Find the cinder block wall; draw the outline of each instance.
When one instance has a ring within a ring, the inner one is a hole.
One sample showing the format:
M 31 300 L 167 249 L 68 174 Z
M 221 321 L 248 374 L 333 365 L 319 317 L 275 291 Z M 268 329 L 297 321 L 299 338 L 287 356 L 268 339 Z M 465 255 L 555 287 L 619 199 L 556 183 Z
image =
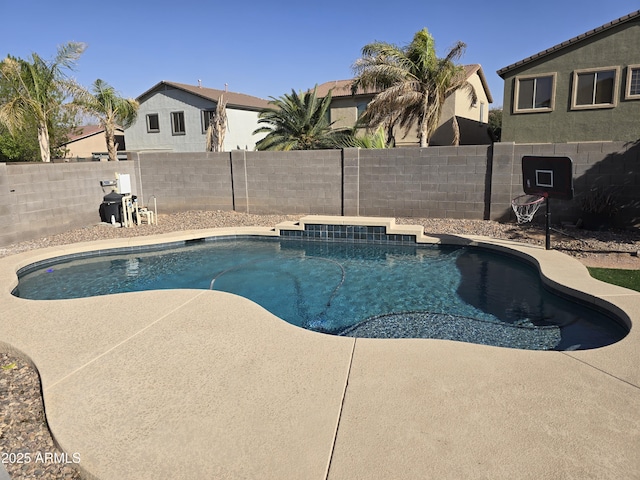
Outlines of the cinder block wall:
M 307 214 L 484 219 L 515 221 L 510 200 L 522 193 L 521 159 L 523 155 L 568 156 L 573 160 L 575 195 L 572 201 L 552 200 L 552 223 L 577 220 L 581 215 L 580 201 L 592 187 L 601 186 L 616 197 L 620 211 L 617 217 L 618 226 L 640 226 L 640 141 L 629 144 L 612 142 L 524 145 L 501 143 L 490 146 L 403 148 L 384 150 L 355 149 L 293 152 L 155 153 L 130 154 L 130 162 L 116 162 L 0 164 L 0 246 L 53 234 L 100 222 L 98 209 L 107 190 L 100 187 L 100 180 L 115 179 L 115 172 L 131 174 L 133 191 L 145 205 L 152 205 L 155 196 L 159 213 L 171 213 L 189 210 L 231 210 L 262 214 Z M 535 221 L 544 222 L 544 215 L 538 212 Z
M 598 187 L 614 196 L 619 207 L 619 211 L 613 223 L 621 227 L 640 227 L 640 141 L 634 143 L 614 142 L 601 142 L 558 144 L 528 144 L 500 143 L 494 145 L 491 181 L 491 219 L 499 221 L 513 220 L 515 217 L 511 210 L 510 203 L 511 199 L 523 193 L 521 160 L 524 155 L 547 156 L 569 156 L 573 162 L 574 198 L 570 200 L 550 199 L 550 206 L 553 224 L 565 221 L 574 222 L 583 216 L 582 200 L 593 188 Z M 544 221 L 544 215 L 540 211 L 536 216 L 536 221 Z
M 313 151 L 269 152 L 231 151 L 235 205 L 236 211 L 260 214 L 295 214 L 300 213 L 334 215 L 342 215 L 342 152 L 338 150 L 317 150 Z
M 487 175 L 489 171 L 489 145 L 477 146 L 412 148 L 377 150 L 349 149 L 344 151 L 344 168 L 345 214 L 368 216 L 395 216 L 472 219 L 483 219 L 488 211 Z
M 166 152 L 158 153 L 147 152 L 143 153 L 130 153 L 129 158 L 138 164 L 139 176 L 138 192 L 144 206 L 154 206 L 154 199 L 159 213 L 173 213 L 191 210 L 233 210 L 233 188 L 229 153 L 178 153 Z
M 116 172 L 131 175 L 133 193 L 136 194 L 136 174 L 133 162 L 92 162 L 72 163 L 40 163 L 0 164 L 0 246 L 54 234 L 100 222 L 99 208 L 105 194 L 110 192 L 110 188 L 100 186 L 100 180 L 114 180 Z

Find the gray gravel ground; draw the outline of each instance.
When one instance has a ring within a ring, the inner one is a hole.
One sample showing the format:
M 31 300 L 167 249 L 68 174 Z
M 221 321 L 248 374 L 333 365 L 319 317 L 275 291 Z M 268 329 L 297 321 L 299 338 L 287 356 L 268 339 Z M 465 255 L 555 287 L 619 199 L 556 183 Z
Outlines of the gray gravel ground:
M 25 479 L 38 479 L 45 480 L 81 478 L 80 473 L 69 457 L 69 463 L 61 462 L 61 455 L 49 433 L 44 414 L 38 374 L 31 364 L 17 356 L 0 352 L 0 451 L 3 463 L 12 480 Z M 98 224 L 35 240 L 18 243 L 0 249 L 0 257 L 40 248 L 103 239 L 150 235 L 186 230 L 232 226 L 273 226 L 285 220 L 297 220 L 301 215 L 253 215 L 219 211 L 192 211 L 169 215 L 160 215 L 158 225 L 144 225 L 127 229 Z M 563 233 L 554 232 L 552 236 L 552 247 L 575 257 L 587 265 L 620 268 L 640 269 L 640 261 L 637 256 L 640 246 L 640 234 L 636 232 L 594 232 L 576 229 L 565 229 Z M 500 223 L 488 221 L 416 218 L 401 218 L 396 220 L 398 224 L 413 224 L 424 225 L 426 234 L 455 234 L 478 235 L 540 245 L 544 245 L 545 240 L 543 228 L 529 224 L 522 226 L 511 223 Z M 27 453 L 31 462 L 24 463 Z M 49 461 L 38 461 L 46 459 L 45 454 L 49 454 Z M 23 463 L 17 462 L 20 453 Z

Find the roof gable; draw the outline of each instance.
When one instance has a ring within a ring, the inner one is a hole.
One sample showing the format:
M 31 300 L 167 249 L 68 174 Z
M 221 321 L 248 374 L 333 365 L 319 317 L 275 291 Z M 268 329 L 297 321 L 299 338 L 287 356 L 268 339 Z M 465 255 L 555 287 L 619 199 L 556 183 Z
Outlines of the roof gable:
M 465 65 L 465 79 L 469 79 L 472 75 L 477 74 L 481 82 L 483 88 L 487 97 L 487 101 L 490 103 L 493 103 L 493 98 L 488 85 L 487 80 L 485 76 L 482 68 L 480 64 L 473 64 L 469 65 Z
M 70 135 L 68 141 L 60 145 L 66 145 L 100 134 L 104 134 L 105 130 L 103 126 L 99 125 L 84 125 L 76 128 L 76 132 L 72 135 Z M 116 134 L 123 134 L 124 130 L 120 126 L 116 126 Z
M 141 104 L 146 97 L 157 91 L 160 91 L 168 87 L 178 89 L 197 96 L 217 103 L 222 95 L 228 107 L 252 110 L 262 110 L 269 107 L 269 101 L 260 98 L 240 93 L 232 92 L 204 87 L 166 81 L 162 81 L 136 98 Z
M 571 46 L 578 44 L 584 41 L 624 23 L 632 21 L 640 21 L 640 10 L 634 12 L 624 16 L 570 39 L 524 59 L 507 66 L 497 71 L 497 74 L 503 78 L 505 74 L 515 69 L 539 59 Z

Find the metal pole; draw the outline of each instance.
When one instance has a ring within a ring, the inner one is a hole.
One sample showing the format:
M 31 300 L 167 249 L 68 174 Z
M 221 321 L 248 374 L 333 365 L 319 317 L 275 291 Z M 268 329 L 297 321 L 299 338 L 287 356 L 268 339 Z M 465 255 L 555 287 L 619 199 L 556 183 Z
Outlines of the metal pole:
M 545 201 L 546 205 L 546 216 L 545 214 L 546 222 L 546 239 L 545 246 L 546 250 L 550 250 L 551 249 L 550 242 L 550 222 L 551 216 L 550 209 L 549 198 L 548 195 Z

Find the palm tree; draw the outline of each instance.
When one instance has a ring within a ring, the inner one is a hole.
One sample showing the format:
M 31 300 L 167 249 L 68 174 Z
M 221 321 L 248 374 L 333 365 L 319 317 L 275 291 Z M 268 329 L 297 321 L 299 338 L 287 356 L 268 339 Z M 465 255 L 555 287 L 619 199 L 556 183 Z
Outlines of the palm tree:
M 385 125 L 389 131 L 397 124 L 407 132 L 416 124 L 421 147 L 426 147 L 439 122 L 444 101 L 455 91 L 461 89 L 467 90 L 471 104 L 477 100 L 475 89 L 465 78 L 463 67 L 454 63 L 464 52 L 466 45 L 460 42 L 453 46 L 443 59 L 436 57 L 434 39 L 425 28 L 415 34 L 411 43 L 405 47 L 401 47 L 383 42 L 376 42 L 366 45 L 362 50 L 362 57 L 356 61 L 353 67 L 356 77 L 352 84 L 352 92 L 369 88 L 379 92 L 369 104 L 362 120 L 372 127 Z M 454 144 L 459 143 L 459 133 L 457 121 L 454 115 L 453 126 L 455 135 Z
M 48 163 L 51 159 L 51 154 L 49 128 L 50 117 L 64 107 L 60 101 L 78 90 L 78 85 L 64 74 L 64 69 L 72 69 L 85 49 L 85 44 L 72 42 L 58 48 L 57 54 L 52 61 L 45 61 L 35 53 L 32 54 L 31 62 L 9 56 L 0 62 L 0 80 L 5 88 L 9 92 L 5 102 L 0 106 L 0 121 L 12 134 L 22 129 L 28 124 L 30 119 L 35 119 L 41 160 Z
M 258 123 L 266 125 L 255 130 L 253 134 L 266 133 L 268 134 L 256 144 L 256 150 L 276 150 L 280 151 L 336 148 L 340 140 L 345 134 L 345 130 L 332 130 L 332 123 L 328 120 L 330 104 L 332 96 L 330 91 L 326 97 L 319 99 L 316 95 L 316 89 L 299 94 L 292 90 L 291 94 L 286 94 L 277 99 L 270 97 L 273 108 L 267 108 L 260 113 Z
M 117 145 L 115 141 L 115 131 L 118 126 L 126 129 L 134 123 L 137 118 L 137 114 L 139 106 L 138 102 L 133 99 L 128 99 L 121 97 L 115 89 L 103 80 L 97 79 L 92 86 L 92 93 L 86 91 L 76 97 L 75 103 L 88 113 L 96 117 L 99 121 L 100 126 L 104 128 L 107 149 L 109 161 L 117 161 Z
M 384 128 L 381 126 L 373 132 L 367 132 L 363 135 L 358 135 L 357 128 L 355 128 L 351 135 L 347 137 L 341 142 L 341 146 L 345 148 L 379 149 L 391 148 L 390 147 Z

